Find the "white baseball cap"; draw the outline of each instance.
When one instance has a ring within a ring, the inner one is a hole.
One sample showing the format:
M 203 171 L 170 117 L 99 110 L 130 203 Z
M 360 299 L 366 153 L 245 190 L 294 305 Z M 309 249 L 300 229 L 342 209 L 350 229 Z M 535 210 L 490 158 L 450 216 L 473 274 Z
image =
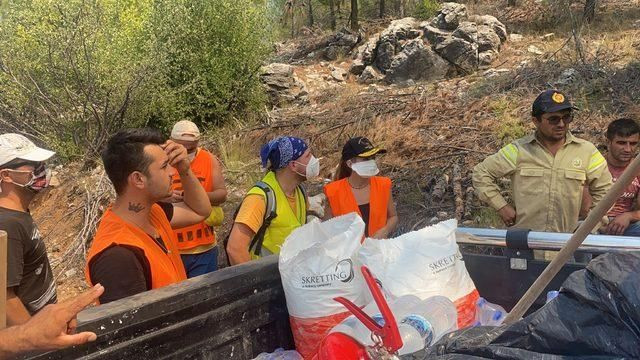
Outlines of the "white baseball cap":
M 175 124 L 171 132 L 171 138 L 177 140 L 192 141 L 199 140 L 201 135 L 199 130 L 196 124 L 190 121 L 186 120 L 181 120 Z
M 55 152 L 43 149 L 38 147 L 31 141 L 23 135 L 12 133 L 9 133 L 0 135 L 0 166 L 4 165 L 16 159 L 37 162 L 41 162 L 47 160 L 53 156 Z

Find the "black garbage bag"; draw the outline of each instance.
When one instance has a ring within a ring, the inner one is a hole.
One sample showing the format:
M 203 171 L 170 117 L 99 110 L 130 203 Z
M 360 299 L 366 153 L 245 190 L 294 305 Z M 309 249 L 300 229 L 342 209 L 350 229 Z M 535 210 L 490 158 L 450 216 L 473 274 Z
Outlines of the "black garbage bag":
M 501 359 L 640 359 L 640 251 L 617 254 L 606 254 L 591 261 L 586 269 L 575 272 L 565 281 L 558 296 L 542 308 L 516 323 L 499 327 L 480 327 L 465 329 L 447 335 L 432 347 L 404 359 Z

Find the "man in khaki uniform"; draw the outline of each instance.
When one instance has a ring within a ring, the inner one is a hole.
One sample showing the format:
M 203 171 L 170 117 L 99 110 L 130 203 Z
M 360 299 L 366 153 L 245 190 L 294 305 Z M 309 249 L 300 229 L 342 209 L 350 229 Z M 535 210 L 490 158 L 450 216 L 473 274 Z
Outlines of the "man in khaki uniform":
M 473 184 L 480 199 L 497 210 L 506 225 L 538 231 L 557 232 L 572 232 L 576 229 L 582 200 L 583 186 L 587 186 L 593 199 L 592 207 L 600 201 L 612 184 L 612 177 L 607 168 L 606 160 L 592 143 L 575 137 L 567 129 L 573 118 L 572 112 L 574 108 L 567 96 L 558 91 L 549 90 L 540 94 L 534 102 L 532 108 L 532 120 L 536 128 L 535 133 L 521 138 L 506 146 L 477 165 L 473 171 Z M 497 180 L 508 176 L 511 180 L 514 206 L 508 204 L 501 195 Z

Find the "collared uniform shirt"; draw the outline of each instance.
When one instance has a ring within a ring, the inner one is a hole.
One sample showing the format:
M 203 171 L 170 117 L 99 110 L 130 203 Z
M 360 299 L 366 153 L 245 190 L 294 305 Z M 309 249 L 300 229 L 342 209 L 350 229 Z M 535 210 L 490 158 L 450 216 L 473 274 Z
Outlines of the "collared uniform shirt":
M 582 199 L 583 186 L 588 185 L 593 201 L 592 208 L 601 200 L 612 184 L 612 179 L 604 157 L 591 142 L 577 138 L 568 131 L 565 143 L 554 156 L 538 141 L 534 134 L 518 139 L 507 145 L 474 167 L 472 181 L 478 197 L 493 208 L 498 210 L 508 204 L 500 193 L 497 179 L 504 177 L 510 177 L 514 204 L 516 212 L 516 221 L 514 227 L 531 229 L 536 231 L 559 232 L 573 232 L 577 225 Z

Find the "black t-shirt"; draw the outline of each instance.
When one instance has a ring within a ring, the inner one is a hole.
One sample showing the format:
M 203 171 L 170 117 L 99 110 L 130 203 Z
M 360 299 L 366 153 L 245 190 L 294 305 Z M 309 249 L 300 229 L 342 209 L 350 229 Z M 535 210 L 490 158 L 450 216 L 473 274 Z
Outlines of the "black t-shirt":
M 367 204 L 359 205 L 359 209 L 362 216 L 362 220 L 364 221 L 365 225 L 365 233 L 364 231 L 365 236 L 371 236 L 374 234 L 369 234 L 369 225 L 370 209 L 370 205 L 368 202 Z
M 6 231 L 8 235 L 7 270 L 7 287 L 12 288 L 25 307 L 32 315 L 47 305 L 57 301 L 56 286 L 47 253 L 45 244 L 34 222 L 32 217 L 29 213 L 12 210 L 0 207 L 0 230 Z
M 151 289 L 151 275 L 150 266 L 148 261 L 142 250 L 134 247 L 126 246 L 114 245 L 101 252 L 93 258 L 89 265 L 90 269 L 91 279 L 93 283 L 100 283 L 105 289 L 105 291 L 99 300 L 103 304 L 143 292 Z M 171 221 L 173 214 L 173 205 L 169 203 L 163 203 L 159 202 L 158 204 L 163 210 L 169 221 Z M 159 247 L 167 249 L 161 238 L 156 238 L 155 240 Z

